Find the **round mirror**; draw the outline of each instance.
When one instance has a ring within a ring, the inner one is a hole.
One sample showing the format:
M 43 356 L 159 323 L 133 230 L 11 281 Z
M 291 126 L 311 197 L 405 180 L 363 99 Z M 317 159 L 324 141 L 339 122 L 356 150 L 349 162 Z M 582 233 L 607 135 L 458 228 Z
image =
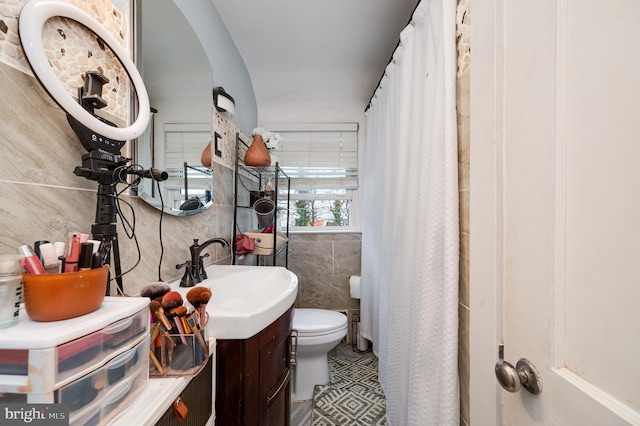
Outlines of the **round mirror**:
M 176 216 L 186 216 L 200 213 L 213 204 L 213 169 L 201 164 L 201 155 L 210 143 L 212 136 L 213 106 L 212 92 L 213 86 L 211 64 L 197 36 L 181 11 L 172 0 L 136 0 L 137 53 L 137 63 L 148 92 L 152 114 L 147 131 L 138 139 L 136 162 L 146 169 L 152 168 L 167 171 L 169 178 L 161 183 L 145 178 L 138 188 L 138 196 L 154 207 Z

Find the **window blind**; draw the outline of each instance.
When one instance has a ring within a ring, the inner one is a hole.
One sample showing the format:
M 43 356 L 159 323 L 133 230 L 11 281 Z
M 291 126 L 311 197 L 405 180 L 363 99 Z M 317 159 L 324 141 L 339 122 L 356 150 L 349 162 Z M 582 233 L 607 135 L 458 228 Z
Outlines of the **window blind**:
M 189 180 L 189 185 L 192 189 L 201 188 L 208 188 L 211 177 L 211 171 L 201 164 L 201 156 L 202 152 L 211 140 L 211 126 L 206 124 L 164 124 L 165 146 L 165 163 L 164 168 L 170 177 L 164 184 L 168 186 L 178 186 L 183 187 L 184 183 L 185 171 L 184 163 L 186 162 L 190 167 L 186 169 L 186 173 Z
M 277 158 L 279 165 L 291 179 L 291 188 L 337 188 L 356 189 L 358 185 L 358 126 L 355 122 L 344 124 L 298 125 L 264 125 L 265 128 L 282 135 L 282 140 L 279 147 L 272 152 Z
M 202 152 L 211 140 L 211 125 L 189 124 L 167 124 L 164 126 L 165 138 L 165 169 L 182 169 L 185 161 L 191 166 L 197 167 L 202 165 L 200 161 Z

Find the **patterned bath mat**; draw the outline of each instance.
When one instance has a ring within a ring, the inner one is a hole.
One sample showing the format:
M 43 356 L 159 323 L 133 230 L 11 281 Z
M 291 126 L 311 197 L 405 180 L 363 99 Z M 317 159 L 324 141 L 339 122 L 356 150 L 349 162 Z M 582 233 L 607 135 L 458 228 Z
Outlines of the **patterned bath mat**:
M 330 357 L 329 361 L 331 384 L 327 385 L 317 385 L 314 390 L 312 421 L 313 426 L 348 426 L 387 425 L 385 399 L 384 394 L 378 380 L 377 358 L 366 358 Z

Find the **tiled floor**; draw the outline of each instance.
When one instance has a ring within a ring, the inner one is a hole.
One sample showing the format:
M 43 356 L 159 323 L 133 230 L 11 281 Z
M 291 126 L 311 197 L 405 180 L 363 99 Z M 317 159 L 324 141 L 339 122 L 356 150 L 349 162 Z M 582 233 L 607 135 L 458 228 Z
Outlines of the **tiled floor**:
M 299 402 L 291 402 L 291 426 L 312 426 L 312 413 L 313 403 L 312 399 L 307 401 Z M 371 351 L 364 353 L 359 353 L 353 350 L 351 345 L 338 345 L 335 349 L 329 352 L 329 356 L 350 357 L 370 357 L 374 356 Z

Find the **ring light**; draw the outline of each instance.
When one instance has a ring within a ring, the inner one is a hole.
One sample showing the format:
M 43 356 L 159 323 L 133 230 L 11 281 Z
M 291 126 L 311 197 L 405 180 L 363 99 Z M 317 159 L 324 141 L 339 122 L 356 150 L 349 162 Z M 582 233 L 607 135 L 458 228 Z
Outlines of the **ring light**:
M 23 49 L 33 71 L 42 85 L 61 108 L 79 122 L 96 133 L 111 139 L 123 141 L 134 139 L 142 135 L 146 129 L 150 118 L 150 105 L 147 92 L 142 79 L 134 63 L 129 57 L 128 53 L 101 24 L 88 14 L 72 5 L 52 0 L 31 0 L 22 8 L 19 18 L 19 33 Z M 83 24 L 101 38 L 109 47 L 124 67 L 134 87 L 139 106 L 137 119 L 128 127 L 120 128 L 112 126 L 102 122 L 89 112 L 67 92 L 49 64 L 43 45 L 43 27 L 47 20 L 57 16 L 69 18 Z

